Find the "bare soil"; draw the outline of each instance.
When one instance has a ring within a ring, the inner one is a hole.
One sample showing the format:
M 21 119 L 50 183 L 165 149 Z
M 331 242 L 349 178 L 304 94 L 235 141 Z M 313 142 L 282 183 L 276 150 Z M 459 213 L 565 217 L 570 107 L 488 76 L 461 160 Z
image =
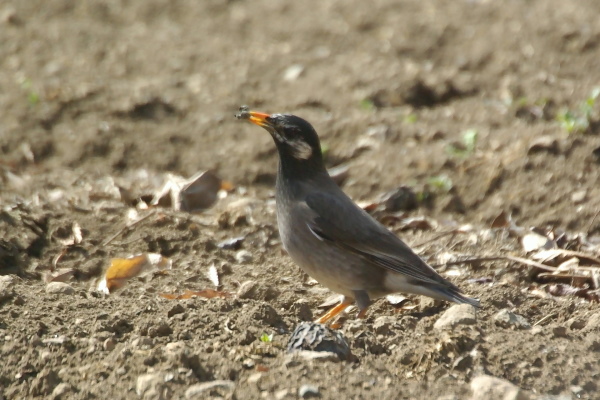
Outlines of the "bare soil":
M 264 112 L 290 112 L 308 119 L 319 131 L 330 167 L 346 164 L 350 170 L 342 188 L 357 201 L 370 202 L 405 184 L 418 193 L 419 207 L 407 213 L 381 211 L 378 216 L 436 266 L 463 257 L 527 256 L 517 238 L 504 229 L 490 230 L 492 220 L 504 210 L 518 225 L 565 233 L 571 242 L 600 242 L 600 125 L 592 113 L 583 132 L 568 132 L 558 120 L 567 109 L 576 114 L 600 82 L 600 2 L 595 0 L 469 1 L 223 1 L 161 0 L 135 1 L 7 0 L 0 4 L 0 276 L 8 277 L 0 294 L 0 398 L 126 399 L 137 398 L 184 398 L 191 385 L 218 380 L 232 380 L 233 388 L 214 388 L 194 398 L 297 398 L 304 384 L 316 385 L 321 399 L 403 398 L 460 399 L 472 396 L 469 384 L 476 375 L 487 374 L 510 381 L 535 398 L 600 399 L 600 309 L 592 296 L 553 296 L 537 271 L 506 259 L 442 267 L 439 271 L 483 303 L 475 324 L 443 332 L 432 327 L 448 306 L 410 297 L 414 307 L 394 307 L 382 299 L 371 307 L 366 320 L 355 320 L 352 311 L 341 330 L 357 360 L 350 362 L 289 360 L 285 346 L 295 326 L 325 312 L 317 306 L 332 294 L 309 279 L 284 253 L 278 240 L 273 195 L 277 156 L 270 137 L 261 130 L 232 118 L 242 103 Z M 236 188 L 205 212 L 192 214 L 161 207 L 136 210 L 142 221 L 124 230 L 134 204 L 121 193 L 146 194 L 167 172 L 187 177 L 211 168 Z M 92 289 L 112 259 L 149 251 L 172 259 L 173 271 L 132 280 L 123 290 L 103 296 Z M 207 274 L 215 265 L 224 292 L 237 293 L 242 283 L 254 280 L 258 289 L 249 296 L 168 300 L 159 294 L 214 288 Z M 46 276 L 57 269 L 70 271 L 72 293 L 47 293 Z M 522 316 L 535 328 L 521 329 L 497 324 L 493 317 L 504 308 Z M 162 380 L 156 392 L 139 393 L 140 376 L 156 373 Z M 407 217 L 426 217 L 431 229 L 409 228 L 399 222 Z M 219 242 L 243 236 L 240 249 L 221 249 Z M 460 149 L 469 130 L 477 132 L 475 148 Z M 81 227 L 82 242 L 68 243 L 75 222 Z M 452 235 L 440 235 L 465 224 L 471 227 Z

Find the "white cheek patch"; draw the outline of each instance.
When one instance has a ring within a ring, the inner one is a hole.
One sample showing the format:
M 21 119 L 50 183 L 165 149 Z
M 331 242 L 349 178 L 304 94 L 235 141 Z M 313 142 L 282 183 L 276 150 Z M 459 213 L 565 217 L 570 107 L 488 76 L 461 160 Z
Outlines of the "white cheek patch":
M 305 160 L 309 159 L 312 155 L 312 149 L 310 145 L 305 142 L 301 140 L 296 140 L 294 141 L 288 141 L 287 143 L 292 151 L 292 154 L 296 159 Z

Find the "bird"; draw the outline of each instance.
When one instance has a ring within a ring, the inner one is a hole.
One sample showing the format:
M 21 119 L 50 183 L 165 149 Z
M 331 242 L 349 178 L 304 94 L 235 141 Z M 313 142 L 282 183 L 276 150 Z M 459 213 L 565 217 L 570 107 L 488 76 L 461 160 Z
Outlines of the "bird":
M 322 285 L 343 296 L 342 301 L 314 322 L 325 324 L 356 302 L 359 318 L 365 318 L 367 310 L 373 300 L 395 293 L 408 293 L 427 296 L 439 300 L 480 307 L 480 300 L 464 296 L 458 287 L 441 276 L 397 236 L 357 205 L 342 190 L 328 174 L 324 161 L 318 134 L 309 122 L 293 114 L 269 114 L 250 110 L 247 106 L 241 106 L 235 118 L 248 121 L 267 130 L 275 142 L 279 158 L 275 189 L 277 223 L 283 247 L 295 263 L 305 272 Z

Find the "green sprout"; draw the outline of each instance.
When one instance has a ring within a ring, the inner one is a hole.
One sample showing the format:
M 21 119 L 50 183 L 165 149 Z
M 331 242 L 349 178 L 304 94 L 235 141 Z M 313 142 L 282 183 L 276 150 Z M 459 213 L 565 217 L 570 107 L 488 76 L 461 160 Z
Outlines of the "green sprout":
M 403 122 L 407 124 L 412 124 L 416 123 L 418 119 L 417 115 L 413 113 L 409 113 L 403 117 Z
M 272 334 L 263 333 L 260 337 L 260 341 L 264 343 L 271 343 L 274 335 Z
M 478 138 L 478 131 L 474 129 L 470 129 L 463 132 L 462 137 L 462 142 L 458 145 L 450 144 L 446 149 L 447 153 L 453 157 L 466 158 L 472 155 L 475 151 L 476 146 Z
M 443 193 L 448 193 L 453 187 L 453 183 L 451 179 L 446 175 L 435 176 L 431 177 L 427 180 L 427 184 L 432 187 L 434 192 Z
M 600 88 L 595 88 L 590 95 L 580 106 L 578 111 L 574 111 L 566 109 L 558 113 L 556 119 L 560 123 L 561 127 L 569 133 L 583 133 L 588 131 L 591 121 L 596 119 L 597 115 L 595 111 L 596 102 L 600 94 Z
M 33 89 L 33 86 L 31 80 L 27 78 L 23 78 L 20 82 L 21 89 L 26 92 L 27 96 L 27 100 L 30 105 L 30 106 L 34 106 L 39 103 L 40 99 L 40 97 L 38 93 Z
M 369 111 L 373 111 L 376 108 L 374 103 L 372 99 L 367 98 L 360 101 L 360 107 L 365 110 Z

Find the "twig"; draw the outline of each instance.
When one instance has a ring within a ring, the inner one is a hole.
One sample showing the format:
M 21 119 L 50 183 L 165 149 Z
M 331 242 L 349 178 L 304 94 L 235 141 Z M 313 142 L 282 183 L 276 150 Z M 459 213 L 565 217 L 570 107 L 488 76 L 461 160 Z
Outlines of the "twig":
M 552 313 L 545 316 L 533 324 L 533 326 L 535 326 L 539 325 L 544 322 L 556 316 L 558 314 L 554 313 Z
M 105 246 L 112 242 L 115 239 L 124 232 L 129 229 L 150 217 L 150 216 L 155 215 L 155 211 L 152 211 L 147 214 L 139 219 L 126 225 L 121 229 L 102 243 L 102 246 Z

